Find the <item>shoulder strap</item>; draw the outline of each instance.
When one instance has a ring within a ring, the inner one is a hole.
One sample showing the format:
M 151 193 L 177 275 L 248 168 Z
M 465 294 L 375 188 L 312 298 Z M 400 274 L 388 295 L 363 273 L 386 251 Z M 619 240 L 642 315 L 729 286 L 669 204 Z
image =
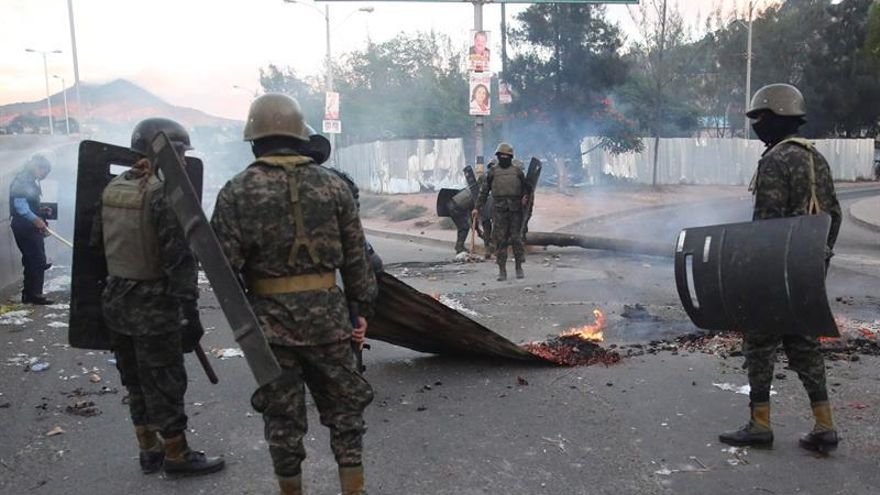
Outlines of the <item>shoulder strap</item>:
M 814 215 L 821 213 L 821 208 L 818 200 L 815 163 L 814 155 L 817 151 L 813 142 L 801 137 L 790 137 L 777 144 L 774 148 L 785 143 L 790 143 L 799 145 L 806 149 L 809 153 L 809 168 L 810 192 L 811 196 L 807 206 L 807 214 Z

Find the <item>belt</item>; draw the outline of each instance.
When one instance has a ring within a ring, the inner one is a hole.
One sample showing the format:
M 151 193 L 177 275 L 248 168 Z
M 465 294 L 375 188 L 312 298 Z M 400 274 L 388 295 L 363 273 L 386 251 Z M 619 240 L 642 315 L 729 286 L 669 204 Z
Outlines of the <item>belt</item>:
M 324 290 L 336 287 L 336 276 L 335 272 L 325 272 L 327 273 L 301 275 L 284 277 L 264 278 L 250 278 L 248 281 L 248 287 L 250 292 L 258 295 L 270 295 L 303 292 L 317 290 Z

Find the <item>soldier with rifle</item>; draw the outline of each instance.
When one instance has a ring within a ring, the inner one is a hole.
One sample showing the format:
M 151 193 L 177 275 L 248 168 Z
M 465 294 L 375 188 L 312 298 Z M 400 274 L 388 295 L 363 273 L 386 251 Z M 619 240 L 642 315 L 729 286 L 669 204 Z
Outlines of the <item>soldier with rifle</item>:
M 306 431 L 305 385 L 309 388 L 317 406 L 322 424 L 330 428 L 330 442 L 336 461 L 343 495 L 365 495 L 362 458 L 364 426 L 363 412 L 373 399 L 373 390 L 357 369 L 350 341 L 363 342 L 377 289 L 376 280 L 365 253 L 365 241 L 354 198 L 343 180 L 319 164 L 310 156 L 309 132 L 297 101 L 282 94 L 265 94 L 252 102 L 244 132 L 244 140 L 251 142 L 256 161 L 228 182 L 219 192 L 211 224 L 232 267 L 246 282 L 248 297 L 283 372 L 281 378 L 258 389 L 252 398 L 252 406 L 263 415 L 267 441 L 282 495 L 303 494 L 301 465 L 306 454 L 302 440 Z M 356 328 L 352 329 L 348 307 L 357 307 Z M 335 282 L 338 271 L 346 288 L 342 291 Z
M 759 220 L 828 213 L 832 219 L 825 252 L 827 265 L 841 225 L 841 210 L 836 196 L 830 166 L 812 143 L 798 136 L 798 130 L 805 122 L 806 112 L 804 98 L 798 89 L 788 84 L 771 84 L 758 90 L 754 96 L 747 114 L 758 137 L 768 146 L 760 160 L 750 188 L 755 196 L 753 220 Z M 751 420 L 741 429 L 720 435 L 720 442 L 738 446 L 770 446 L 774 438 L 770 423 L 770 395 L 774 364 L 778 348 L 781 344 L 789 359 L 789 366 L 796 371 L 809 396 L 815 421 L 812 431 L 800 439 L 800 446 L 811 451 L 829 452 L 838 446 L 838 435 L 833 423 L 826 382 L 826 372 L 818 338 L 799 335 L 768 335 L 758 332 L 744 332 L 743 348 L 750 385 Z
M 183 355 L 196 347 L 203 333 L 198 314 L 197 262 L 188 246 L 181 226 L 168 204 L 161 181 L 157 178 L 155 166 L 147 157 L 150 142 L 160 131 L 169 136 L 181 157 L 191 148 L 189 135 L 181 125 L 168 119 L 149 118 L 136 125 L 131 138 L 131 150 L 143 157 L 132 168 L 113 179 L 104 190 L 93 222 L 91 246 L 103 252 L 107 263 L 108 276 L 102 295 L 102 308 L 121 379 L 129 394 L 129 408 L 140 450 L 139 461 L 143 473 L 152 473 L 162 469 L 169 475 L 192 475 L 212 473 L 223 469 L 225 460 L 190 449 L 185 434 L 187 422 L 184 406 L 187 378 Z

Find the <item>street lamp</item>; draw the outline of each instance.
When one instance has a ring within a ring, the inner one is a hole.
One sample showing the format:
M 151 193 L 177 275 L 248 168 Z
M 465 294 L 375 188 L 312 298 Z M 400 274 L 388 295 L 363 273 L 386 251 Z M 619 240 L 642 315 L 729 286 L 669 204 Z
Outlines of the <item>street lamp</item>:
M 60 50 L 46 51 L 37 50 L 26 47 L 25 51 L 31 53 L 37 53 L 41 54 L 43 58 L 45 83 L 47 99 L 47 104 L 50 135 L 54 135 L 54 129 L 50 93 L 47 61 L 47 54 L 57 54 L 64 53 Z
M 68 111 L 67 94 L 67 90 L 64 76 L 54 75 L 53 74 L 53 78 L 60 79 L 62 85 L 62 89 L 64 108 L 65 115 L 66 133 L 68 135 L 70 135 L 69 115 Z
M 299 0 L 284 0 L 285 3 L 299 4 L 310 7 L 324 17 L 325 23 L 325 41 L 326 45 L 325 52 L 326 53 L 325 62 L 326 66 L 325 81 L 326 92 L 332 92 L 334 87 L 332 63 L 331 60 L 331 29 L 329 5 L 325 5 L 323 11 L 311 3 L 305 3 Z M 374 12 L 374 7 L 360 7 L 348 14 L 336 27 L 340 26 L 353 15 L 358 12 L 369 13 Z M 334 155 L 335 153 L 335 134 L 330 133 L 329 139 Z
M 753 14 L 757 3 L 762 0 L 749 0 L 748 15 L 748 22 L 737 21 L 747 29 L 747 50 L 746 57 L 747 63 L 746 72 L 745 109 L 746 113 L 751 103 L 752 58 L 753 58 L 752 48 L 753 44 Z M 745 120 L 744 135 L 745 139 L 750 139 L 750 120 L 746 115 Z

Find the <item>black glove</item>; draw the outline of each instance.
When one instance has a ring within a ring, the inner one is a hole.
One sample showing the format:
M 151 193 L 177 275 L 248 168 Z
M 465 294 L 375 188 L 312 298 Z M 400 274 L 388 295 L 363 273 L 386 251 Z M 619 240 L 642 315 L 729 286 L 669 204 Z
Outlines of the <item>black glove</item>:
M 200 321 L 197 301 L 184 301 L 180 307 L 181 316 L 182 348 L 185 353 L 193 352 L 195 348 L 204 334 L 204 330 Z

